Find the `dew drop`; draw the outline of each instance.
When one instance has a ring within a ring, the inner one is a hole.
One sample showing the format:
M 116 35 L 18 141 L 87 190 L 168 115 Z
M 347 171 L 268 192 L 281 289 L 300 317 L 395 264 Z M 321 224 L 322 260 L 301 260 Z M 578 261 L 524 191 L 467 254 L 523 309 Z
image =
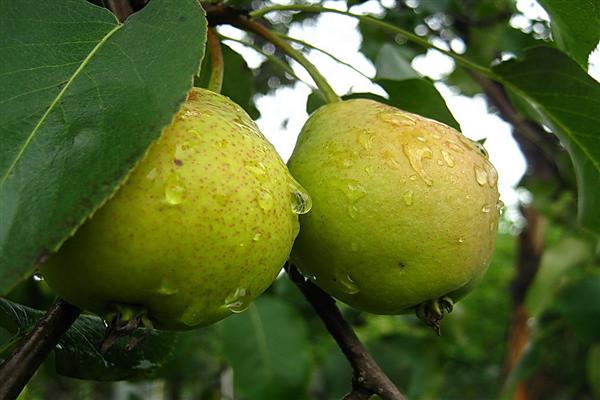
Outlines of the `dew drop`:
M 261 233 L 256 233 L 253 237 L 253 239 L 252 240 L 256 242 L 260 240 L 262 235 Z
M 33 276 L 33 280 L 37 282 L 43 281 L 44 280 L 43 276 L 39 273 L 35 273 Z
M 502 215 L 504 208 L 504 202 L 502 200 L 498 200 L 498 202 L 496 204 L 496 210 L 498 214 L 498 215 Z
M 358 286 L 348 273 L 341 271 L 336 275 L 336 279 L 340 286 L 341 290 L 345 293 L 353 295 L 353 294 L 357 294 L 360 290 Z
M 356 205 L 359 200 L 364 197 L 367 193 L 366 188 L 357 181 L 350 180 L 346 182 L 346 188 L 345 193 L 349 201 L 348 206 L 348 213 L 352 219 L 357 219 L 358 213 L 359 211 Z
M 459 244 L 461 244 L 465 242 L 465 239 L 461 237 L 462 238 L 460 238 L 457 240 Z
M 272 195 L 268 189 L 262 188 L 264 189 L 258 189 L 257 192 L 257 201 L 259 205 L 260 208 L 266 213 L 272 209 L 274 204 L 274 200 Z
M 188 129 L 187 132 L 199 138 L 203 137 L 202 136 L 200 132 L 196 129 L 191 128 L 193 129 Z
M 180 204 L 184 201 L 184 197 L 186 189 L 178 174 L 172 172 L 168 177 L 166 181 L 164 192 L 166 202 L 171 205 L 176 205 Z
M 146 176 L 147 179 L 152 181 L 153 180 L 155 179 L 158 174 L 156 168 L 152 168 L 154 169 L 150 170 Z
M 291 198 L 291 209 L 293 213 L 300 215 L 308 213 L 312 207 L 312 200 L 310 196 L 306 190 L 296 181 L 292 178 L 290 185 L 289 183 Z
M 409 179 L 412 181 L 416 181 L 417 177 L 416 175 L 410 175 Z
M 441 152 L 443 159 L 447 166 L 452 168 L 453 167 L 455 166 L 455 162 L 450 153 L 444 150 L 441 150 Z
M 403 144 L 402 148 L 412 168 L 423 180 L 430 187 L 433 183 L 432 179 L 425 170 L 423 164 L 423 159 L 432 159 L 433 154 L 431 149 L 425 145 Z
M 261 162 L 251 161 L 249 161 L 244 164 L 246 170 L 247 170 L 254 176 L 259 180 L 262 181 L 266 180 L 267 176 L 267 169 L 265 165 Z
M 416 120 L 413 118 L 397 110 L 392 110 L 388 111 L 385 111 L 378 114 L 377 117 L 383 121 L 391 124 L 397 126 L 412 126 L 416 125 Z
M 197 111 L 191 110 L 187 109 L 189 110 L 185 110 L 182 114 L 180 114 L 183 119 L 187 119 L 199 116 L 199 114 Z
M 240 313 L 248 309 L 251 301 L 250 291 L 244 288 L 237 288 L 234 292 L 225 299 L 225 307 L 233 313 Z
M 486 204 L 482 207 L 481 211 L 484 213 L 488 213 L 492 210 L 491 209 L 490 205 Z
M 451 150 L 457 153 L 464 153 L 464 148 L 457 143 L 453 141 L 448 141 L 450 140 L 444 142 L 444 144 Z
M 496 170 L 492 164 L 488 162 L 486 165 L 487 167 L 487 177 L 488 185 L 493 188 L 497 185 L 498 181 L 498 175 Z
M 173 295 L 179 292 L 179 290 L 171 285 L 167 280 L 163 279 L 157 291 L 158 294 L 167 296 L 169 295 Z
M 359 134 L 357 139 L 360 145 L 366 150 L 370 150 L 372 147 L 373 140 L 374 138 L 373 134 L 369 131 L 368 130 L 364 130 Z
M 413 203 L 413 191 L 411 190 L 407 190 L 403 193 L 402 198 L 404 202 L 407 206 L 411 206 Z
M 418 136 L 415 138 L 419 141 L 424 143 L 428 141 L 423 137 L 421 136 Z
M 487 184 L 487 179 L 488 179 L 486 171 L 480 166 L 475 164 L 474 168 L 476 181 L 481 186 L 483 186 Z

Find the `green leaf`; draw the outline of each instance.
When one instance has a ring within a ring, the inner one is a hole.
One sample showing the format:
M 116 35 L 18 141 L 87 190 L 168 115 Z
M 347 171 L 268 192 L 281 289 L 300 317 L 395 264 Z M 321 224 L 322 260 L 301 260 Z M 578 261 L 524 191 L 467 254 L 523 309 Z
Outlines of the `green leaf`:
M 206 22 L 203 11 L 195 0 L 153 0 L 144 9 L 128 18 L 126 24 L 119 24 L 112 14 L 83 0 L 23 0 L 16 2 L 0 2 L 0 86 L 3 92 L 0 104 L 0 139 L 3 143 L 0 158 L 0 293 L 6 293 L 24 277 L 30 274 L 34 266 L 55 250 L 114 190 L 170 121 L 184 99 L 198 70 L 204 49 Z
M 600 303 L 598 300 L 600 297 L 600 275 L 592 275 L 582 279 L 571 285 L 560 294 L 561 301 L 558 305 L 564 319 L 577 335 L 583 340 L 589 342 L 600 342 Z
M 234 385 L 236 394 L 241 398 L 271 400 L 302 398 L 308 384 L 309 361 L 307 351 L 309 347 L 305 322 L 292 308 L 283 301 L 269 296 L 263 296 L 253 303 L 245 313 L 231 317 L 223 321 L 224 354 L 234 371 Z
M 525 302 L 525 306 L 531 317 L 538 317 L 553 303 L 555 296 L 569 269 L 589 259 L 592 254 L 592 252 L 588 245 L 584 242 L 575 238 L 567 237 L 554 246 L 545 250 L 541 262 L 540 267 L 535 277 L 533 282 L 527 291 Z
M 558 50 L 550 47 L 537 47 L 527 50 L 523 59 L 507 61 L 493 68 L 494 72 L 516 93 L 526 99 L 546 117 L 548 123 L 567 149 L 573 161 L 577 177 L 579 212 L 579 221 L 582 226 L 600 234 L 600 148 L 600 85 L 566 55 Z
M 596 398 L 600 398 L 600 342 L 590 347 L 587 357 L 587 380 L 592 392 Z
M 62 375 L 75 378 L 88 380 L 109 381 L 147 377 L 152 375 L 161 365 L 171 353 L 175 342 L 175 333 L 154 330 L 141 342 L 130 351 L 125 349 L 130 338 L 121 338 L 103 355 L 99 350 L 99 344 L 103 338 L 105 329 L 104 323 L 100 318 L 88 315 L 80 316 L 62 337 L 54 350 L 57 372 Z M 13 333 L 27 331 L 43 316 L 44 312 L 20 305 L 0 298 L 0 326 Z M 143 330 L 136 330 L 135 335 L 143 334 Z
M 417 78 L 422 77 L 412 67 L 410 63 L 403 55 L 399 46 L 394 44 L 385 43 L 381 48 L 377 56 L 376 63 L 376 78 L 381 79 L 399 80 Z
M 597 46 L 600 39 L 600 3 L 596 0 L 539 0 L 539 2 L 546 10 L 551 18 L 551 26 L 554 40 L 558 46 L 576 60 L 582 67 L 587 68 L 589 54 Z

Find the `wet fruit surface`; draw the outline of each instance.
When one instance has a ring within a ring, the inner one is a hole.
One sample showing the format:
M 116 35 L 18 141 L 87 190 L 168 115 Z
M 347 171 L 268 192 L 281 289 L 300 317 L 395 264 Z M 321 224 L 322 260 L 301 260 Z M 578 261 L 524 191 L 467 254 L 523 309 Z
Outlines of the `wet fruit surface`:
M 58 294 L 74 304 L 102 315 L 111 311 L 117 304 L 132 305 L 145 309 L 155 326 L 166 329 L 185 329 L 210 323 L 246 309 L 251 301 L 269 286 L 286 260 L 298 230 L 298 214 L 306 212 L 310 206 L 310 198 L 292 177 L 272 146 L 262 135 L 248 115 L 226 97 L 201 89 L 193 89 L 179 113 L 118 191 L 41 269 L 46 281 Z
M 497 174 L 482 147 L 444 124 L 373 101 L 361 99 L 331 104 L 321 108 L 311 116 L 301 132 L 294 152 L 288 164 L 293 175 L 311 194 L 313 205 L 311 212 L 300 217 L 301 230 L 292 252 L 292 260 L 306 276 L 313 277 L 318 285 L 335 297 L 359 309 L 382 314 L 401 313 L 422 303 L 447 296 L 456 301 L 482 278 L 492 255 L 501 203 L 497 191 Z

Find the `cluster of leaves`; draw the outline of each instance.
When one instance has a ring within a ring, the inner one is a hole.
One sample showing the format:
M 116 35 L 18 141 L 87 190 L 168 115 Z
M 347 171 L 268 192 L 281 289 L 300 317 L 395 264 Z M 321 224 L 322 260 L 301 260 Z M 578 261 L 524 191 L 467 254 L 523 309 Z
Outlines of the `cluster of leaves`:
M 458 66 L 440 81 L 468 96 L 485 93 L 491 106 L 513 124 L 519 144 L 534 143 L 534 151 L 526 154 L 530 168 L 522 183 L 549 224 L 541 265 L 523 301 L 533 328 L 529 347 L 518 365 L 505 377 L 506 337 L 513 305 L 509 289 L 518 248 L 514 233 L 500 233 L 495 258 L 481 287 L 462 302 L 445 322 L 443 337 L 435 338 L 411 316 L 384 317 L 343 310 L 384 370 L 411 399 L 454 399 L 510 397 L 517 384 L 526 380 L 539 399 L 600 397 L 600 306 L 600 271 L 595 239 L 574 223 L 577 207 L 583 226 L 597 233 L 600 228 L 600 135 L 598 128 L 600 85 L 586 74 L 587 56 L 599 41 L 600 10 L 593 2 L 540 0 L 552 21 L 528 21 L 530 28 L 516 28 L 509 21 L 520 14 L 512 0 L 398 0 L 391 6 L 381 3 L 381 20 L 438 44 L 465 49 L 461 57 L 489 69 L 519 117 L 511 120 L 482 84 L 488 77 Z M 79 0 L 0 3 L 0 59 L 7 60 L 0 69 L 0 134 L 4 144 L 0 157 L 0 293 L 10 300 L 0 299 L 0 357 L 6 356 L 11 346 L 41 313 L 24 305 L 44 310 L 52 299 L 43 283 L 24 278 L 109 196 L 167 123 L 183 99 L 204 52 L 205 19 L 194 0 L 152 1 L 121 26 L 109 12 Z M 247 311 L 209 328 L 177 335 L 155 332 L 133 352 L 123 352 L 124 341 L 106 354 L 97 353 L 97 342 L 102 338 L 102 320 L 83 315 L 65 336 L 46 365 L 28 387 L 28 398 L 103 398 L 129 395 L 148 399 L 148 391 L 163 388 L 168 398 L 216 398 L 233 394 L 240 399 L 335 399 L 347 392 L 351 371 L 312 311 L 289 281 L 281 279 Z M 377 66 L 375 81 L 388 95 L 379 100 L 459 127 L 433 83 L 412 70 L 410 61 L 427 50 L 398 34 L 360 20 L 361 52 Z M 248 36 L 243 41 L 265 55 L 264 63 L 252 71 L 240 55 L 225 46 L 225 93 L 257 118 L 256 97 L 293 82 L 291 62 L 265 42 Z M 267 17 L 279 33 L 286 34 L 291 24 L 311 24 L 314 14 L 278 12 Z M 545 154 L 551 165 L 546 174 L 532 170 L 538 154 Z M 517 124 L 524 121 L 544 128 L 535 137 L 526 136 Z M 206 58 L 195 85 L 205 86 L 209 63 Z M 258 8 L 266 3 L 237 1 L 228 4 L 244 8 Z M 97 381 L 130 380 L 136 384 L 80 382 L 70 377 Z M 322 100 L 313 94 L 306 105 L 309 112 L 319 106 Z M 348 7 L 363 3 L 347 0 Z M 348 93 L 348 97 L 375 95 Z M 560 137 L 562 145 L 545 129 Z

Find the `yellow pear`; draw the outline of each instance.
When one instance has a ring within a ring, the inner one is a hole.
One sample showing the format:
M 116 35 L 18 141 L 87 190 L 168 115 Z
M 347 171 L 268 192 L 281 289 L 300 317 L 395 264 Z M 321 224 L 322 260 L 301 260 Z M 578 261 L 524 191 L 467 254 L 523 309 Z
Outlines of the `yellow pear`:
M 182 108 L 113 197 L 82 226 L 40 270 L 51 288 L 69 302 L 101 315 L 109 314 L 123 307 L 144 310 L 156 327 L 164 329 L 186 329 L 211 323 L 243 310 L 272 283 L 286 260 L 298 231 L 298 214 L 306 212 L 311 203 L 308 196 L 292 177 L 271 144 L 265 139 L 249 116 L 227 97 L 196 87 L 190 93 Z
M 482 147 L 447 125 L 372 100 L 356 99 L 326 105 L 317 110 L 303 127 L 288 166 L 292 174 L 311 195 L 313 206 L 311 212 L 300 217 L 300 233 L 292 251 L 292 260 L 302 272 L 328 293 L 355 308 L 378 314 L 398 314 L 420 306 L 427 306 L 425 312 L 435 319 L 441 318 L 441 311 L 451 309 L 452 303 L 469 291 L 483 277 L 492 256 L 501 204 L 497 188 L 497 174 Z

